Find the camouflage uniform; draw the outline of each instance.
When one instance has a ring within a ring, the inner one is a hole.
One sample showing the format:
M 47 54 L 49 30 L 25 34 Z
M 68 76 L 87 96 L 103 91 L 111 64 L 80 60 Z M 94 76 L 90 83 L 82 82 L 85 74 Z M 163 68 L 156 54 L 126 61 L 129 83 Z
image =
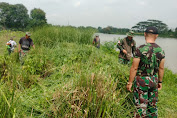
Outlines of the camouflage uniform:
M 132 53 L 133 53 L 134 56 L 134 52 L 136 48 L 136 43 L 133 39 L 129 40 L 127 36 L 126 38 L 125 38 L 122 40 L 118 41 L 117 48 L 121 49 L 120 50 L 119 58 L 119 62 L 123 64 L 126 64 L 130 61 Z M 127 55 L 123 53 L 123 49 L 125 49 L 127 51 Z
M 158 78 L 157 74 L 159 69 L 159 65 L 162 59 L 165 58 L 165 54 L 163 50 L 155 43 L 149 43 L 139 46 L 135 52 L 135 58 L 140 58 L 140 62 L 139 65 L 135 79 L 134 84 L 134 96 L 133 100 L 137 109 L 137 113 L 136 111 L 135 116 L 137 118 L 139 117 L 146 118 L 157 118 L 157 110 L 158 92 Z
M 99 49 L 100 47 L 100 38 L 96 39 L 97 38 L 94 38 L 94 42 L 95 42 L 94 46 Z
M 27 54 L 28 54 L 29 50 L 22 50 L 21 48 L 19 55 L 19 59 L 21 64 L 23 65 L 24 63 L 24 59 Z

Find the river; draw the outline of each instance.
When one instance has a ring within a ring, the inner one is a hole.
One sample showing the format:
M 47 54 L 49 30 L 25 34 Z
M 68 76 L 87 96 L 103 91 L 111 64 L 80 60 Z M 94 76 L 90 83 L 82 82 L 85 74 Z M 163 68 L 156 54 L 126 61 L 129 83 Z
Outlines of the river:
M 175 73 L 177 73 L 177 39 L 173 38 L 163 38 L 159 37 L 156 39 L 156 43 L 165 51 L 165 57 L 166 55 L 165 60 L 166 60 L 165 63 L 165 67 L 171 70 Z M 100 40 L 102 45 L 106 41 L 113 41 L 119 38 L 123 38 L 127 36 L 125 35 L 121 35 L 109 34 L 105 34 L 99 33 L 99 36 L 101 40 Z M 135 36 L 134 39 L 136 41 L 137 47 L 145 43 L 145 38 L 142 36 Z

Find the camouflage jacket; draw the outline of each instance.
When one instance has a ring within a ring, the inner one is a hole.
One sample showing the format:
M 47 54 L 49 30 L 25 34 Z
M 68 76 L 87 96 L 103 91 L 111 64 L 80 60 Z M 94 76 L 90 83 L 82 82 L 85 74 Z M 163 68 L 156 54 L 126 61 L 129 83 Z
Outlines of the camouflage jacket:
M 131 58 L 132 52 L 134 56 L 134 52 L 136 49 L 136 43 L 133 39 L 131 40 L 127 39 L 129 38 L 127 37 L 123 39 L 119 41 L 118 40 L 117 47 L 118 49 L 119 47 L 120 51 L 119 58 L 126 59 L 126 60 L 130 60 Z M 127 51 L 127 55 L 123 53 L 123 49 L 125 49 Z
M 139 65 L 136 76 L 148 76 L 157 75 L 159 69 L 159 65 L 162 59 L 165 58 L 165 54 L 161 47 L 159 46 L 155 43 L 149 43 L 142 45 L 136 49 L 134 58 L 140 58 L 140 62 Z
M 100 38 L 98 39 L 94 38 L 94 43 L 95 47 L 100 48 Z

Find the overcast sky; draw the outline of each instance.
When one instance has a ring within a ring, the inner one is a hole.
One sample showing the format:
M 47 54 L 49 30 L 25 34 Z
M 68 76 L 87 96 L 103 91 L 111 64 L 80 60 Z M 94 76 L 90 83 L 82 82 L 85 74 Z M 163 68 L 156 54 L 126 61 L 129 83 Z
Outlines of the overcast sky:
M 84 26 L 91 26 L 96 27 L 100 26 L 102 27 L 111 26 L 121 28 L 130 28 L 140 21 L 145 21 L 149 19 L 153 19 L 160 20 L 165 23 L 170 27 L 168 28 L 176 28 L 177 26 L 177 0 L 0 0 L 0 2 L 6 2 L 12 4 L 17 4 L 21 3 L 21 4 L 25 5 L 29 12 L 34 8 L 39 8 L 43 10 L 46 14 L 47 22 L 51 24 L 58 25 L 63 25 Z

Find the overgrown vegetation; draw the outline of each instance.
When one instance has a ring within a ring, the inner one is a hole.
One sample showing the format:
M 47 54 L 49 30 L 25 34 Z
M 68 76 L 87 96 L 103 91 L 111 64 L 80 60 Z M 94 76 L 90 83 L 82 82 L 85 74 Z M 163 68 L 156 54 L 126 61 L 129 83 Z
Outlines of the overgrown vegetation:
M 18 60 L 18 54 L 14 53 L 9 56 L 5 54 L 1 54 L 0 61 L 0 74 L 1 78 L 0 91 L 0 117 L 4 118 L 9 117 L 35 117 L 81 117 L 110 117 L 131 118 L 135 109 L 131 100 L 132 94 L 126 91 L 125 87 L 129 74 L 129 67 L 118 63 L 117 58 L 117 53 L 114 49 L 114 42 L 109 42 L 102 46 L 100 50 L 90 45 L 92 41 L 92 37 L 94 32 L 93 30 L 81 30 L 69 27 L 45 27 L 33 30 L 32 32 L 32 38 L 36 45 L 36 49 L 30 51 L 23 66 L 21 66 Z M 175 109 L 177 109 L 177 104 L 175 95 L 177 75 L 175 75 L 170 71 L 166 69 L 164 80 L 164 88 L 159 95 L 159 116 L 163 118 L 170 117 L 176 117 Z M 7 32 L 0 33 L 0 39 L 5 39 L 8 34 L 12 35 L 16 35 L 17 39 L 25 33 Z M 169 84 L 171 85 L 169 89 Z

